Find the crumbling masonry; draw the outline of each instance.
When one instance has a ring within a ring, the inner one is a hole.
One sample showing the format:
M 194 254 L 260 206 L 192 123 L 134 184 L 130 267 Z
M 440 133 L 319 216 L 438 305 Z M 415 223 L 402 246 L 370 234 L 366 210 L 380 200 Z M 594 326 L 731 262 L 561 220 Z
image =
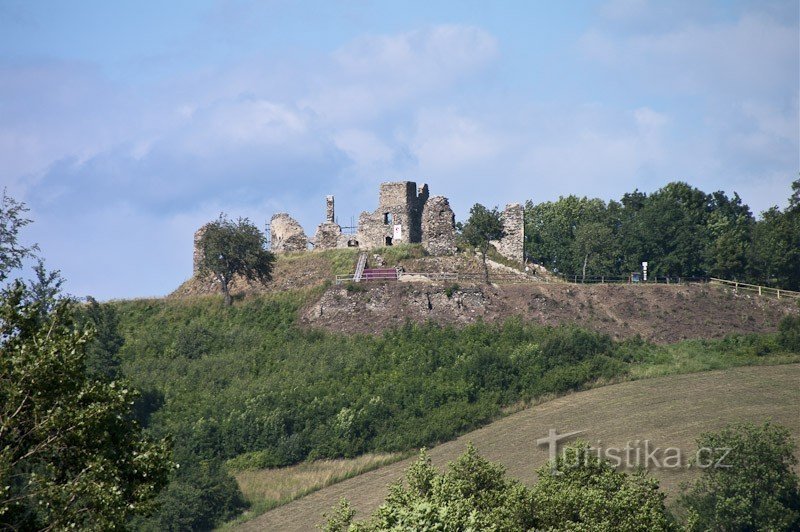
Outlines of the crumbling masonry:
M 314 250 L 321 250 L 352 247 L 366 250 L 406 243 L 421 243 L 428 253 L 435 255 L 453 254 L 456 250 L 455 216 L 447 198 L 443 196 L 430 196 L 426 183 L 419 187 L 411 181 L 381 183 L 379 193 L 378 208 L 372 212 L 362 212 L 359 217 L 357 229 L 353 235 L 344 233 L 341 226 L 336 222 L 334 196 L 326 196 L 326 220 L 317 227 L 313 238 L 309 239 L 300 224 L 287 213 L 276 213 L 270 221 L 271 247 L 275 253 L 307 251 L 312 245 Z M 523 263 L 524 220 L 522 207 L 517 202 L 506 206 L 503 215 L 506 236 L 493 244 L 501 255 L 511 260 Z M 202 228 L 195 233 L 195 271 L 199 260 L 197 245 L 202 234 Z

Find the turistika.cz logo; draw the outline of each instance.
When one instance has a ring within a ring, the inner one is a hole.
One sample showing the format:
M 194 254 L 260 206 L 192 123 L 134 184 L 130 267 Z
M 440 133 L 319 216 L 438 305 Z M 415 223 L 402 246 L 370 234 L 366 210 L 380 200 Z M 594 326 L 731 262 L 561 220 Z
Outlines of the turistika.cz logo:
M 596 445 L 589 445 L 585 453 L 567 453 L 567 447 L 562 444 L 573 439 L 586 431 L 572 431 L 561 434 L 555 429 L 549 429 L 548 436 L 536 440 L 537 446 L 547 446 L 549 451 L 549 459 L 553 472 L 557 473 L 557 459 L 561 451 L 562 467 L 578 466 L 581 459 L 588 461 L 589 457 L 595 456 L 599 459 L 608 461 L 614 468 L 637 469 L 642 468 L 647 470 L 658 469 L 676 469 L 696 467 L 701 469 L 732 467 L 725 462 L 732 449 L 728 447 L 713 448 L 703 447 L 693 452 L 686 452 L 679 447 L 665 447 L 657 446 L 647 439 L 627 441 L 624 447 L 605 446 L 598 440 Z

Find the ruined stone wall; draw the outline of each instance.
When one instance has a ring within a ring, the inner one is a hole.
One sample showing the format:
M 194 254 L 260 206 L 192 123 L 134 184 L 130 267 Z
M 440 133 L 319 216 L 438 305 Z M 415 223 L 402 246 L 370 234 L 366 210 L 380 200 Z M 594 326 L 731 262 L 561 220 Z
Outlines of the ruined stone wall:
M 524 259 L 524 212 L 522 206 L 518 203 L 512 203 L 507 205 L 502 214 L 502 219 L 506 236 L 499 241 L 491 242 L 500 254 L 507 259 L 523 263 Z
M 359 218 L 359 227 L 357 236 L 360 246 L 368 249 L 404 243 L 421 243 L 421 220 L 423 207 L 428 198 L 428 186 L 424 185 L 417 190 L 416 183 L 407 181 L 382 183 L 380 187 L 379 206 L 373 213 L 362 212 Z
M 432 255 L 446 255 L 455 253 L 456 249 L 455 234 L 455 216 L 446 197 L 440 196 L 434 196 L 426 201 L 422 214 L 421 226 L 423 247 Z
M 286 213 L 276 213 L 272 218 L 270 223 L 271 241 L 271 249 L 275 252 L 283 252 L 306 251 L 308 246 L 309 241 L 302 227 L 299 223 Z
M 317 228 L 312 242 L 315 250 L 321 250 L 334 249 L 338 247 L 347 247 L 347 237 L 342 232 L 341 226 L 335 222 L 335 197 L 329 194 L 326 198 L 326 221 L 320 224 Z
M 200 268 L 203 256 L 203 252 L 200 248 L 200 241 L 205 232 L 210 224 L 206 224 L 201 227 L 194 233 L 193 262 L 193 274 L 197 274 Z
M 338 247 L 347 247 L 347 240 L 343 234 L 340 225 L 332 222 L 324 222 L 317 227 L 313 240 L 314 250 L 321 250 L 334 249 Z
M 326 223 L 335 223 L 335 215 L 334 196 L 328 195 L 326 198 Z

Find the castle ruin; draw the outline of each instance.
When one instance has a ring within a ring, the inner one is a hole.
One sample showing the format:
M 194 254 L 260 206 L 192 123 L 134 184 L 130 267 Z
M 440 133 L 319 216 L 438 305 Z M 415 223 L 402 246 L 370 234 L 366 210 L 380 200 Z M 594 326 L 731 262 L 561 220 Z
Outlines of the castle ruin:
M 334 196 L 326 196 L 326 219 L 317 228 L 312 239 L 308 237 L 299 223 L 287 213 L 276 213 L 270 221 L 271 247 L 275 253 L 307 251 L 311 246 L 315 251 L 340 248 L 356 248 L 368 250 L 407 243 L 420 243 L 430 255 L 448 255 L 456 252 L 456 235 L 455 216 L 447 198 L 443 196 L 430 196 L 427 184 L 417 187 L 415 181 L 382 182 L 379 191 L 378 208 L 371 212 L 362 212 L 358 219 L 358 226 L 353 234 L 346 233 L 336 221 Z M 511 260 L 523 263 L 524 221 L 522 208 L 517 202 L 506 206 L 502 214 L 506 236 L 499 241 L 492 243 L 501 255 Z M 195 233 L 195 270 L 198 256 L 197 242 L 202 234 L 202 228 Z

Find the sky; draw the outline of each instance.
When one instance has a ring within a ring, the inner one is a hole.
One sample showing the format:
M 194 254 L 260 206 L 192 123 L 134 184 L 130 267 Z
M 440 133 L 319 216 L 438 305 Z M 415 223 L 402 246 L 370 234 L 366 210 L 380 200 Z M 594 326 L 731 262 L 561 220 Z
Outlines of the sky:
M 49 268 L 62 271 L 69 294 L 107 299 L 166 295 L 191 275 L 193 231 L 223 212 L 264 225 L 275 212 L 290 212 L 311 236 L 325 214 L 325 195 L 335 194 L 338 220 L 345 226 L 362 211 L 376 209 L 379 182 L 409 180 L 428 184 L 432 194 L 449 196 L 458 220 L 464 220 L 473 203 L 502 207 L 509 202 L 546 201 L 572 194 L 614 200 L 635 189 L 650 193 L 671 181 L 682 180 L 705 191 L 737 192 L 756 214 L 774 205 L 784 206 L 800 169 L 800 24 L 797 1 L 499 1 L 233 0 L 109 1 L 0 0 L 0 186 L 31 209 L 25 240 L 38 243 Z

